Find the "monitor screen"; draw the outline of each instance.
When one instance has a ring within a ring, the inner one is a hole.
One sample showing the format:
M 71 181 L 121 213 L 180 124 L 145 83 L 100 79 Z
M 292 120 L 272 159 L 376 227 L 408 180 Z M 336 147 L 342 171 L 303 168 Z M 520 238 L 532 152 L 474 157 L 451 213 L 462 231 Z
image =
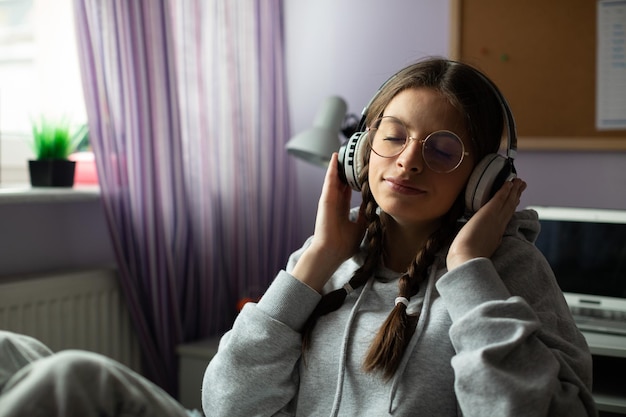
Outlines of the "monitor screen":
M 541 229 L 536 245 L 547 259 L 553 269 L 560 287 L 565 292 L 622 298 L 626 298 L 626 223 L 610 223 L 599 220 L 546 219 L 540 217 Z

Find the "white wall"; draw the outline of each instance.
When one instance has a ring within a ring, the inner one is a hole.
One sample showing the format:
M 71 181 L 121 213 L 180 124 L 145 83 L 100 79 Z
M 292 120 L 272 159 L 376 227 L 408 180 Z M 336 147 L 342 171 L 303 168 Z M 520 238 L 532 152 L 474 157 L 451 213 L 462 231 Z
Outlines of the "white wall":
M 114 253 L 101 201 L 96 197 L 83 200 L 51 198 L 49 202 L 10 202 L 14 199 L 0 194 L 0 271 L 0 278 L 26 274 L 115 266 Z
M 313 1 L 285 1 L 286 58 L 292 130 L 296 133 L 309 127 L 320 103 L 325 97 L 335 94 L 343 96 L 349 104 L 349 111 L 359 114 L 362 108 L 388 76 L 406 64 L 426 55 L 447 55 L 449 50 L 449 3 L 441 0 L 317 0 Z M 521 207 L 534 204 L 626 209 L 626 152 L 541 152 L 520 150 L 516 162 L 518 172 L 529 184 L 522 198 Z M 317 202 L 324 174 L 323 170 L 298 161 L 299 198 L 302 206 L 302 238 L 312 233 Z M 352 201 L 358 205 L 358 195 Z

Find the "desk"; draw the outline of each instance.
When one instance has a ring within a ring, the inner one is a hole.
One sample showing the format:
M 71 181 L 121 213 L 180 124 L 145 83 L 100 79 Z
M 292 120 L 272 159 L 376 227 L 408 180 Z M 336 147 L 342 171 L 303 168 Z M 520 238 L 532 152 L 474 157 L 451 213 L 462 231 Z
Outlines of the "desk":
M 594 381 L 593 394 L 601 417 L 606 416 L 626 415 L 626 337 L 622 336 L 597 333 L 583 331 L 593 357 L 593 364 L 594 368 L 593 375 Z

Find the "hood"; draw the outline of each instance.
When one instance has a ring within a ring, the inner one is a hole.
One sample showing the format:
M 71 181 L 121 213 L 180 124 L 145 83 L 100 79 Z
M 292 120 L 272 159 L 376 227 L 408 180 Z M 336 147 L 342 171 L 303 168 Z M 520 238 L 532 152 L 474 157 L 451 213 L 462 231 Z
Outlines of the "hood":
M 516 212 L 513 216 L 506 229 L 504 235 L 507 236 L 514 236 L 530 242 L 530 243 L 534 243 L 540 232 L 540 225 L 537 212 L 531 209 L 526 209 Z

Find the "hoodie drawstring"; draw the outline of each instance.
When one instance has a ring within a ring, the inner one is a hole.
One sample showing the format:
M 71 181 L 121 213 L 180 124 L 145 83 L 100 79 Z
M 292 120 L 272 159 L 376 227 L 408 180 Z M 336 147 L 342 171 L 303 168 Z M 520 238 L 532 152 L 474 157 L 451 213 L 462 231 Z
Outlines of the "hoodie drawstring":
M 437 268 L 431 266 L 427 287 L 426 289 L 422 306 L 416 327 L 416 330 L 408 344 L 402 359 L 396 372 L 395 373 L 391 389 L 388 412 L 391 415 L 393 411 L 393 405 L 400 381 L 406 369 L 410 357 L 423 331 L 425 325 L 428 320 L 428 316 L 432 293 L 434 292 L 435 276 Z
M 374 279 L 369 279 L 363 288 L 352 309 L 346 323 L 341 351 L 338 376 L 335 395 L 334 398 L 330 416 L 335 417 L 338 415 L 339 407 L 343 391 L 344 375 L 346 370 L 347 352 L 349 341 L 350 330 L 355 317 L 366 292 L 372 287 Z

